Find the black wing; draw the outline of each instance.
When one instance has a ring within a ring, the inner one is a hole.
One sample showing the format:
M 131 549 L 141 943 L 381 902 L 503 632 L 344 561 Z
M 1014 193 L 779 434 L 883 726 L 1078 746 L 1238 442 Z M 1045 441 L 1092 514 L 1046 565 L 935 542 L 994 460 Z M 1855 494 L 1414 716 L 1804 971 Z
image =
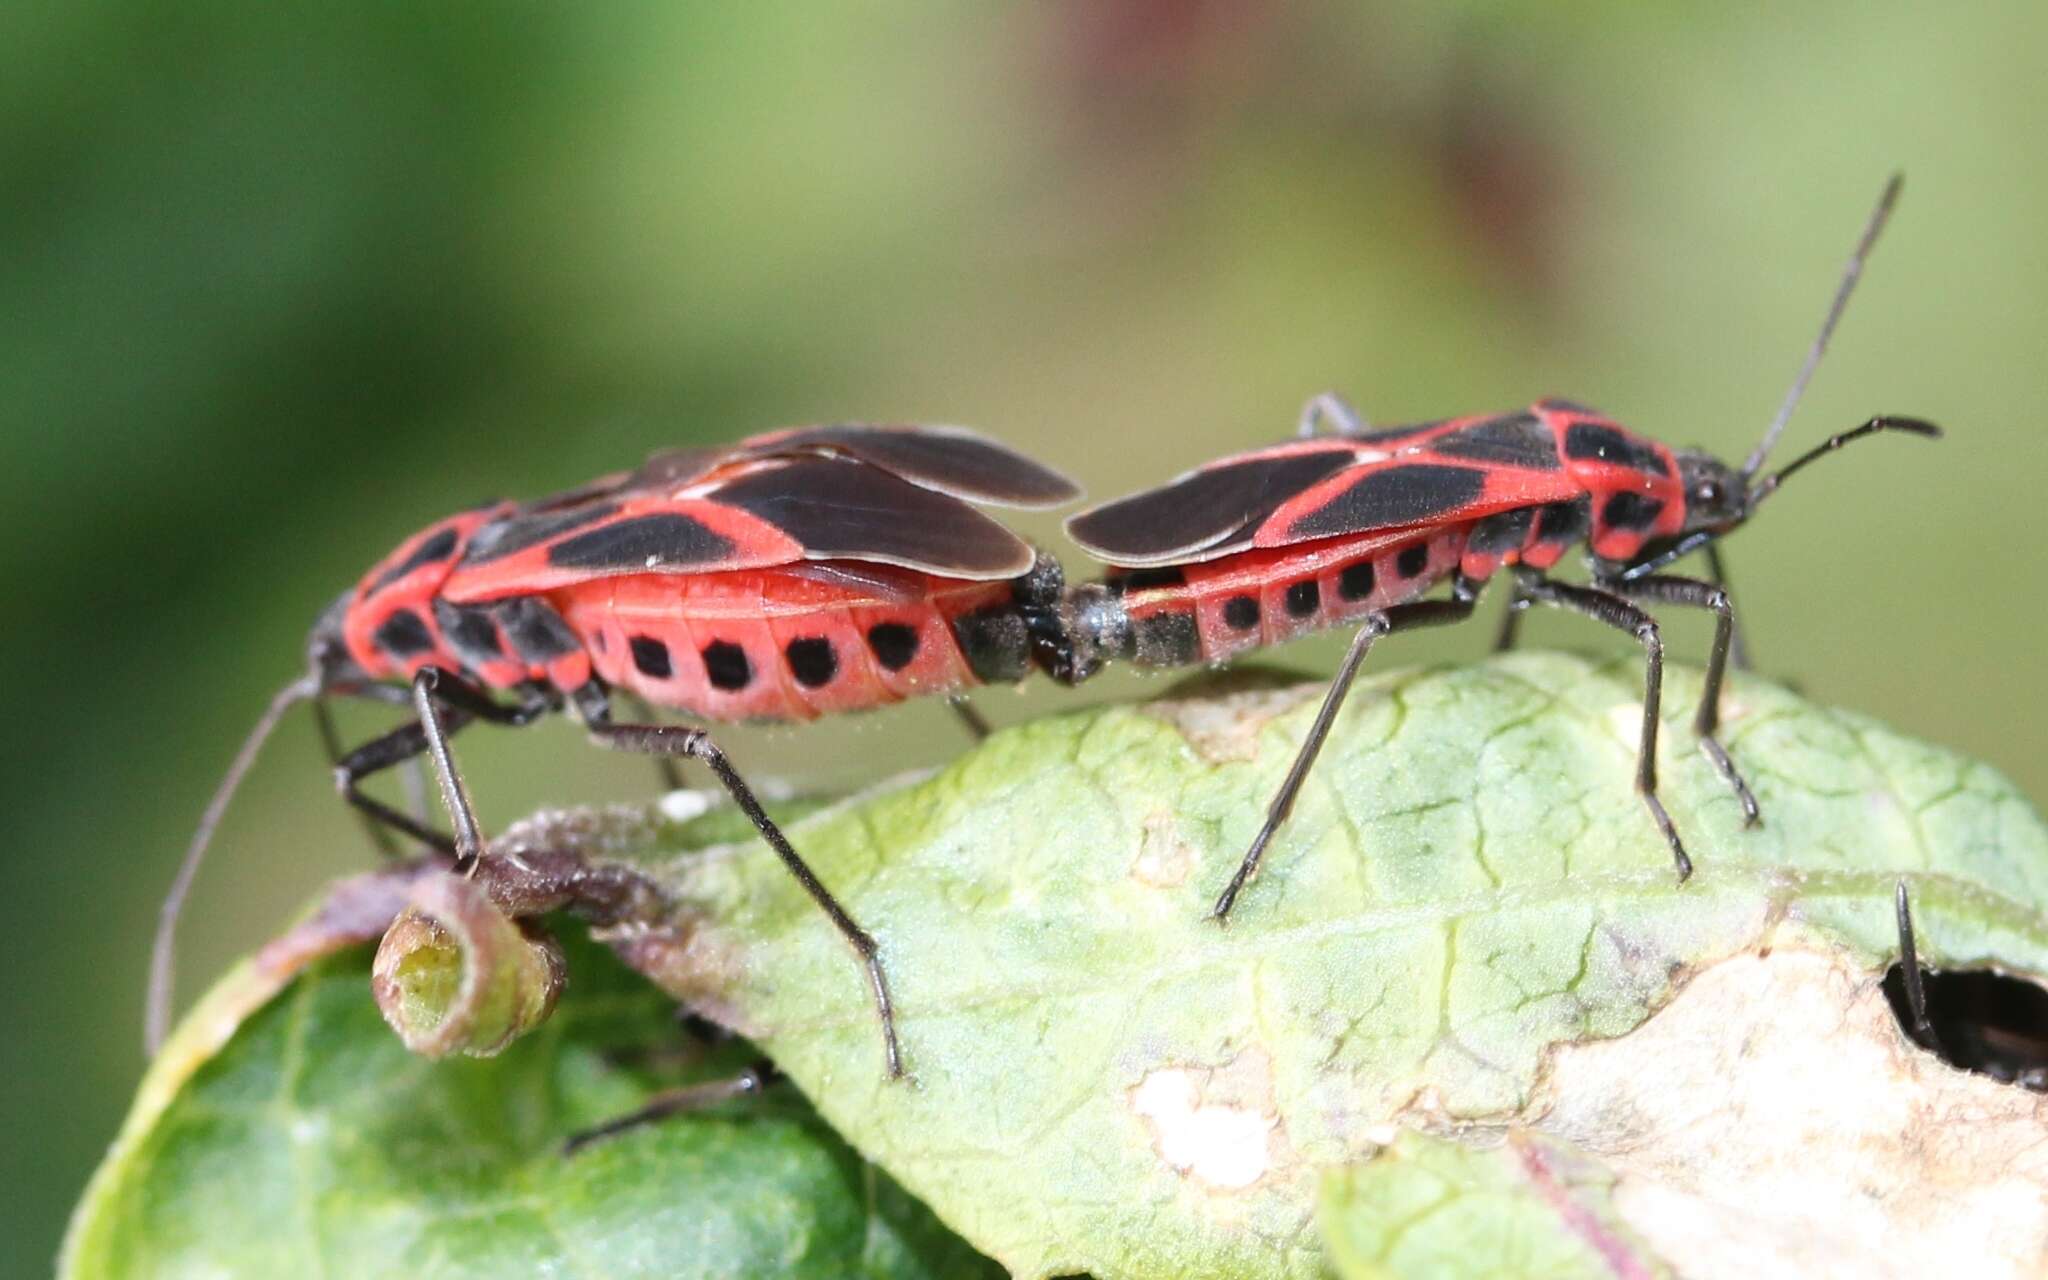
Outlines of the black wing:
M 1100 505 L 1066 521 L 1067 532 L 1085 551 L 1111 564 L 1136 567 L 1212 557 L 1250 545 L 1253 534 L 1283 504 L 1356 460 L 1356 447 L 1348 441 L 1321 448 L 1256 454 L 1197 470 L 1161 486 Z
M 1001 579 L 1028 573 L 1037 557 L 1029 543 L 965 503 L 853 458 L 799 455 L 784 463 L 749 469 L 704 493 L 703 500 L 739 509 L 776 527 L 801 545 L 806 559 L 846 559 L 898 565 L 927 572 L 974 579 Z

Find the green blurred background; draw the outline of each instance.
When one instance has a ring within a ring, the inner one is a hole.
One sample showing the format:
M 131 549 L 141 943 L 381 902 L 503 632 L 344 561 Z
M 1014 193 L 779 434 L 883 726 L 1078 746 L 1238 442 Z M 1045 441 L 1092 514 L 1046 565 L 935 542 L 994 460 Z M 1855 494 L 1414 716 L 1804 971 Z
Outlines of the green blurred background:
M 268 693 L 294 672 L 312 615 L 404 534 L 475 500 L 557 490 L 666 446 L 842 417 L 967 422 L 1059 463 L 1104 497 L 1286 433 L 1304 396 L 1334 385 L 1381 423 L 1514 406 L 1549 392 L 1591 401 L 1650 433 L 1741 457 L 1778 402 L 1884 174 L 1907 169 L 1907 198 L 1786 446 L 1794 448 L 1879 410 L 1926 414 L 1952 429 L 1948 443 L 1874 442 L 1804 477 L 1729 549 L 1739 598 L 1764 671 L 1988 759 L 2048 796 L 2037 637 L 2048 308 L 2043 5 L 1694 7 L 1684 18 L 1647 5 L 1149 3 L 478 6 L 442 14 L 377 2 L 296 14 L 249 1 L 0 7 L 0 537 L 6 576 L 6 1096 L 0 1270 L 44 1273 L 64 1216 L 136 1082 L 143 965 L 156 904 L 209 788 Z M 230 818 L 190 917 L 185 998 L 329 875 L 365 864 L 369 848 L 329 791 L 309 719 L 290 722 Z M 742 767 L 834 787 L 946 758 L 963 744 L 942 708 L 920 705 L 795 731 L 732 733 Z M 587 751 L 558 726 L 463 741 L 483 813 L 497 825 L 536 805 L 643 792 L 644 765 Z M 1000 721 L 1140 688 L 1122 676 L 1077 694 L 996 691 L 981 702 Z M 1400 661 L 1475 654 L 1484 626 L 1402 640 Z M 1537 641 L 1609 646 L 1579 623 L 1543 618 Z M 1676 622 L 1674 647 L 1697 660 L 1707 627 Z M 1286 655 L 1326 667 L 1328 637 Z

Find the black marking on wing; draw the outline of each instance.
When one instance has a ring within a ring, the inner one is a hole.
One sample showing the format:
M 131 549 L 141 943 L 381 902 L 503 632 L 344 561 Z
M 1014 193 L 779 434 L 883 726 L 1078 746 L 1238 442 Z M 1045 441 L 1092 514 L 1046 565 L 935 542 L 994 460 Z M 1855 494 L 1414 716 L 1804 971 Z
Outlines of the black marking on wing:
M 1083 549 L 1113 563 L 1139 565 L 1201 555 L 1212 556 L 1236 548 L 1281 505 L 1357 459 L 1348 437 L 1344 447 L 1269 456 L 1257 456 L 1196 471 L 1168 484 L 1099 506 L 1067 521 L 1067 532 Z
M 964 499 L 1022 508 L 1042 508 L 1060 505 L 1080 496 L 1080 490 L 1064 476 L 1023 455 L 975 433 L 949 428 L 841 424 L 798 429 L 780 436 L 761 448 L 770 452 L 821 450 L 846 455 L 884 469 L 913 484 Z
M 1649 445 L 1614 427 L 1590 423 L 1577 423 L 1566 429 L 1565 454 L 1575 460 L 1603 461 L 1662 478 L 1669 474 L 1663 456 Z
M 911 483 L 879 468 L 856 461 L 821 457 L 800 457 L 782 465 L 751 471 L 713 490 L 708 496 L 773 524 L 801 544 L 810 559 L 841 558 L 899 564 L 950 576 L 989 580 L 1017 576 L 1030 571 L 1036 557 L 1029 544 L 960 500 Z
M 609 502 L 514 516 L 486 524 L 471 537 L 460 563 L 466 567 L 487 563 L 505 557 L 573 530 L 605 519 L 616 513 L 618 506 Z
M 454 554 L 458 544 L 458 535 L 455 527 L 449 526 L 441 529 L 421 542 L 409 557 L 380 575 L 371 588 L 369 594 L 374 594 L 418 569 L 447 559 Z
M 1478 468 L 1427 463 L 1410 463 L 1372 469 L 1320 508 L 1297 518 L 1287 533 L 1302 539 L 1350 534 L 1382 528 L 1392 528 L 1432 521 L 1475 501 L 1483 494 L 1488 473 Z
M 1556 470 L 1561 467 L 1554 434 L 1535 414 L 1519 412 L 1488 419 L 1448 433 L 1431 441 L 1428 447 L 1431 452 L 1467 461 L 1493 463 L 1533 470 Z
M 635 572 L 717 564 L 730 558 L 737 549 L 732 541 L 693 518 L 676 512 L 658 512 L 620 520 L 567 538 L 548 547 L 548 562 L 555 567 L 603 572 Z

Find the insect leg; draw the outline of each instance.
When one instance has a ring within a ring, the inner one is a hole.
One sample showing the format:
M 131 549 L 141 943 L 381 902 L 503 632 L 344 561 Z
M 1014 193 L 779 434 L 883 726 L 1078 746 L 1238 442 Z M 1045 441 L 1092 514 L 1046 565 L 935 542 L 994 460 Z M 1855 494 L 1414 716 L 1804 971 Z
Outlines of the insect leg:
M 608 723 L 602 707 L 591 701 L 583 705 L 586 728 L 596 743 L 614 749 L 689 758 L 707 765 L 789 871 L 858 954 L 864 966 L 883 1031 L 887 1073 L 892 1079 L 903 1075 L 891 999 L 875 939 L 853 919 L 807 865 L 759 803 L 752 790 L 704 729 L 678 725 L 623 725 Z
M 978 742 L 986 739 L 992 731 L 992 727 L 964 695 L 953 695 L 946 699 L 948 706 L 973 738 Z
M 334 766 L 334 782 L 343 799 L 379 827 L 394 830 L 452 857 L 455 853 L 454 843 L 448 836 L 425 825 L 411 815 L 359 790 L 361 782 L 371 775 L 401 763 L 419 758 L 427 749 L 425 734 L 417 722 L 408 722 L 344 754 Z M 467 715 L 451 714 L 445 724 L 446 732 L 453 733 L 471 721 Z
M 456 873 L 466 875 L 473 872 L 486 844 L 472 802 L 449 745 L 450 731 L 444 722 L 443 701 L 458 703 L 461 699 L 462 681 L 429 665 L 417 672 L 412 681 L 413 702 L 425 743 L 453 828 Z M 455 709 L 467 711 L 471 708 L 457 705 Z
M 1305 403 L 1298 420 L 1297 433 L 1302 438 L 1311 438 L 1319 434 L 1320 424 L 1328 421 L 1338 435 L 1355 435 L 1366 428 L 1366 422 L 1354 407 L 1341 395 L 1333 391 L 1326 391 L 1312 397 Z
M 1525 568 L 1516 574 L 1522 589 L 1533 602 L 1565 608 L 1630 634 L 1643 645 L 1646 655 L 1644 708 L 1636 787 L 1671 850 L 1681 883 L 1691 875 L 1692 863 L 1656 789 L 1656 751 L 1661 695 L 1662 645 L 1659 627 L 1653 617 L 1623 598 L 1608 591 L 1553 582 Z
M 1450 624 L 1469 617 L 1477 602 L 1480 586 L 1461 577 L 1454 582 L 1452 599 L 1411 602 L 1369 613 L 1361 623 L 1290 769 L 1269 805 L 1267 816 L 1231 880 L 1214 904 L 1210 915 L 1220 923 L 1226 923 L 1235 901 L 1257 869 L 1266 848 L 1285 821 L 1366 656 L 1377 639 L 1397 631 Z
M 1739 623 L 1731 622 L 1731 638 L 1730 659 L 1735 669 L 1746 672 L 1752 669 L 1752 661 L 1743 630 Z M 1707 542 L 1704 552 L 1708 568 L 1708 580 L 1724 591 L 1728 589 L 1728 575 L 1717 542 Z
M 1519 578 L 1511 577 L 1509 583 L 1509 594 L 1496 637 L 1494 652 L 1506 652 L 1516 647 L 1522 615 L 1531 601 L 1522 590 Z
M 458 859 L 458 869 L 465 869 L 459 845 L 461 818 L 457 817 L 458 838 L 453 840 L 410 815 L 359 790 L 361 781 L 378 772 L 435 752 L 423 719 L 405 723 L 342 756 L 334 769 L 335 785 L 347 802 L 374 821 Z M 455 675 L 426 667 L 405 696 L 418 708 L 422 701 L 418 691 L 427 672 L 437 672 L 429 687 L 443 754 L 447 753 L 446 739 L 476 720 L 514 727 L 526 725 L 555 706 L 554 695 L 543 689 L 529 688 L 519 703 L 502 704 Z M 472 810 L 469 825 L 475 825 Z
M 340 784 L 345 797 L 358 810 L 365 831 L 383 858 L 387 860 L 395 859 L 401 854 L 391 835 L 391 828 L 358 802 L 358 798 L 368 799 L 355 790 L 355 779 Z M 312 704 L 316 725 L 331 766 L 337 771 L 337 778 L 345 756 L 327 699 L 317 697 Z
M 636 1110 L 594 1127 L 577 1132 L 564 1141 L 562 1155 L 570 1157 L 591 1144 L 682 1112 L 698 1110 L 736 1098 L 757 1095 L 766 1086 L 768 1067 L 749 1067 L 736 1076 L 661 1091 Z
M 666 755 L 655 755 L 653 759 L 660 781 L 667 792 L 680 790 L 685 786 L 681 769 L 673 757 Z M 621 689 L 613 692 L 628 701 L 641 720 L 651 722 L 655 719 L 654 708 L 643 698 Z
M 1712 609 L 1716 615 L 1716 628 L 1694 727 L 1704 751 L 1741 802 L 1746 825 L 1755 825 L 1761 818 L 1755 797 L 1717 737 L 1720 697 L 1735 630 L 1732 604 L 1726 592 L 1717 585 L 1693 579 L 1662 575 L 1656 575 L 1610 586 L 1615 593 L 1679 606 Z
M 1939 1052 L 1940 1042 L 1928 1014 L 1924 978 L 1920 967 L 1906 882 L 1902 877 L 1895 885 L 1895 909 L 1901 958 L 1901 973 L 1915 1038 L 1927 1047 Z

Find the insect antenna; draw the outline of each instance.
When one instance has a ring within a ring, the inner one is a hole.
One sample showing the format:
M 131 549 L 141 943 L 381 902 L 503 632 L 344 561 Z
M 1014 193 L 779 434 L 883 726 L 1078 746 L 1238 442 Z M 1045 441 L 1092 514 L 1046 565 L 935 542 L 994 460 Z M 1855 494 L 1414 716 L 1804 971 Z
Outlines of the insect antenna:
M 309 673 L 279 690 L 246 738 L 208 804 L 161 906 L 153 943 L 145 1009 L 145 1047 L 148 1055 L 154 1057 L 168 1033 L 174 989 L 175 931 L 182 907 L 207 849 L 233 795 L 264 744 L 288 710 L 298 702 L 314 697 L 320 692 L 318 677 Z
M 1752 508 L 1776 490 L 1786 478 L 1803 467 L 1857 439 L 1885 431 L 1897 431 L 1932 439 L 1940 439 L 1943 431 L 1935 425 L 1917 418 L 1894 416 L 1881 416 L 1872 419 L 1853 429 L 1831 436 L 1778 471 L 1764 477 L 1752 487 L 1749 499 Z
M 1746 481 L 1754 477 L 1783 432 L 1806 389 L 1853 292 L 1874 244 L 1889 218 L 1902 188 L 1903 173 L 1894 173 L 1887 182 L 1848 262 L 1822 326 L 1776 414 L 1761 440 L 1748 456 L 1740 471 Z

